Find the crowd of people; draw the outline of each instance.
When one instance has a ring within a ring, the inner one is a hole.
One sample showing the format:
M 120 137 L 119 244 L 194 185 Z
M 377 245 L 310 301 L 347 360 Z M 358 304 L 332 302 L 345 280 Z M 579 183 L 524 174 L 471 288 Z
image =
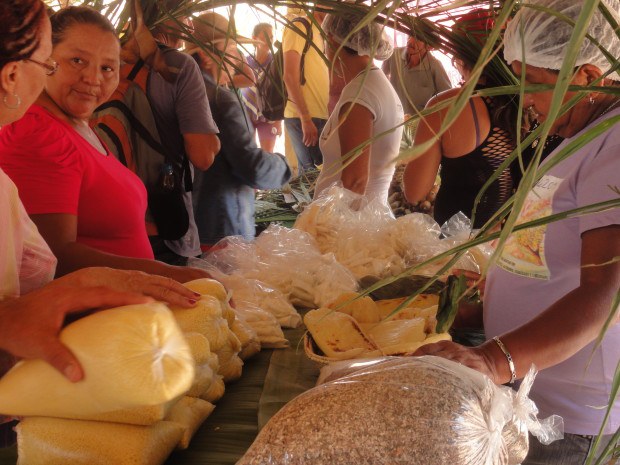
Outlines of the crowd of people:
M 409 201 L 425 199 L 440 172 L 441 182 L 433 216 L 441 224 L 460 211 L 473 218 L 473 228 L 481 228 L 508 202 L 520 180 L 518 162 L 508 163 L 521 139 L 552 112 L 552 97 L 581 6 L 570 0 L 535 0 L 536 7 L 523 6 L 503 31 L 503 50 L 490 60 L 505 60 L 517 79 L 551 88 L 523 96 L 503 95 L 488 97 L 473 95 L 445 129 L 449 105 L 464 89 L 451 87 L 445 71 L 418 35 L 412 34 L 405 48 L 395 48 L 378 21 L 360 27 L 361 14 L 318 11 L 294 13 L 303 19 L 286 28 L 282 39 L 283 81 L 289 95 L 282 121 L 270 121 L 261 115 L 256 80 L 274 60 L 273 26 L 258 23 L 249 39 L 236 34 L 234 20 L 211 11 L 194 18 L 192 39 L 182 44 L 184 20 L 161 22 L 150 32 L 142 20 L 140 0 L 135 0 L 135 16 L 122 46 L 111 22 L 89 6 L 71 6 L 52 13 L 41 0 L 8 0 L 0 4 L 0 210 L 6 222 L 0 234 L 0 376 L 19 358 L 44 358 L 74 383 L 84 377 L 78 361 L 57 338 L 66 314 L 157 299 L 188 308 L 196 304 L 197 295 L 180 284 L 209 274 L 186 263 L 230 235 L 254 238 L 254 190 L 282 187 L 293 175 L 285 156 L 274 152 L 276 137 L 285 131 L 294 150 L 299 172 L 320 168 L 315 197 L 336 183 L 368 199 L 386 201 L 397 161 L 404 122 L 426 109 L 416 132 L 414 146 L 424 144 L 426 151 L 406 165 L 402 186 Z M 612 399 L 612 381 L 620 355 L 620 327 L 616 311 L 600 344 L 596 340 L 614 305 L 620 281 L 620 208 L 613 208 L 512 233 L 485 276 L 468 275 L 483 291 L 482 305 L 457 319 L 481 322 L 488 341 L 474 348 L 446 341 L 425 346 L 413 355 L 431 354 L 451 359 L 483 372 L 498 384 L 515 383 L 534 364 L 540 371 L 530 395 L 544 415 L 558 414 L 564 418 L 565 438 L 546 447 L 533 440 L 525 464 L 583 464 L 603 423 L 604 411 L 592 406 L 609 406 L 611 413 L 603 433 L 609 441 L 620 426 L 620 405 Z M 617 198 L 620 130 L 616 124 L 585 142 L 575 142 L 580 135 L 620 115 L 619 94 L 601 89 L 620 85 L 620 77 L 609 57 L 620 57 L 620 40 L 603 13 L 596 11 L 577 57 L 570 84 L 589 88 L 586 92 L 566 92 L 565 103 L 579 95 L 583 97 L 553 121 L 539 176 L 520 211 L 516 224 Z M 110 99 L 127 69 L 144 62 L 150 71 L 146 92 L 162 146 L 175 156 L 189 226 L 179 239 L 167 240 L 148 219 L 151 197 L 144 180 L 119 160 L 89 123 L 98 106 Z M 487 63 L 482 72 L 472 73 L 489 30 L 495 26 L 488 11 L 476 11 L 456 21 L 452 31 L 462 37 L 450 51 L 464 82 L 480 90 L 504 85 Z M 620 22 L 620 1 L 603 0 L 616 20 Z M 519 103 L 526 109 L 527 123 L 517 121 Z M 253 45 L 255 53 L 244 57 L 239 44 Z M 577 147 L 569 157 L 560 158 L 562 148 Z M 476 204 L 477 195 L 490 178 L 494 179 Z

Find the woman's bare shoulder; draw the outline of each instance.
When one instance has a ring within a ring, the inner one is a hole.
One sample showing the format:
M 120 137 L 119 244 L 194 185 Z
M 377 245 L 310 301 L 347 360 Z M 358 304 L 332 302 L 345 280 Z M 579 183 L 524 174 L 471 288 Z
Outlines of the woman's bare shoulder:
M 432 97 L 426 104 L 426 109 L 437 105 L 442 102 L 452 99 L 456 98 L 462 89 L 460 88 L 453 88 L 441 92 Z

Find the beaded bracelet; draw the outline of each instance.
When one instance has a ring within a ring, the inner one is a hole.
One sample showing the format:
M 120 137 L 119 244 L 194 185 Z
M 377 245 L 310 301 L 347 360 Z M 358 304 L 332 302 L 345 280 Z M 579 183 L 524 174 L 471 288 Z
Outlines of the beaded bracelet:
M 510 353 L 499 337 L 495 336 L 493 339 L 505 356 L 507 360 L 511 374 L 511 378 L 508 384 L 513 384 L 516 379 L 516 374 L 515 365 L 512 357 Z

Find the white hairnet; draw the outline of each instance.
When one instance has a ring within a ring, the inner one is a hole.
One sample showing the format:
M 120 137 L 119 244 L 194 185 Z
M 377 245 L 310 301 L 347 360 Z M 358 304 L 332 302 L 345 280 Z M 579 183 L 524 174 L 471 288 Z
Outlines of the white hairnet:
M 561 68 L 573 30 L 573 26 L 555 15 L 523 5 L 513 20 L 508 23 L 504 39 L 504 58 L 509 64 L 515 61 L 523 61 L 524 56 L 527 64 L 537 67 L 557 70 Z M 601 12 L 596 10 L 586 32 L 615 58 L 620 57 L 620 40 Z M 613 66 L 594 42 L 586 37 L 581 46 L 575 65 L 593 64 L 605 72 Z M 573 21 L 577 20 L 582 9 L 582 2 L 574 0 L 532 0 L 531 4 L 548 8 L 561 14 Z M 620 0 L 602 0 L 601 4 L 605 5 L 619 23 L 620 21 Z M 612 80 L 620 81 L 618 71 L 607 76 Z
M 362 15 L 353 13 L 345 13 L 341 14 L 328 14 L 323 21 L 322 26 L 323 31 L 327 34 L 331 34 L 335 41 L 355 51 L 361 56 L 367 56 L 379 60 L 385 60 L 389 58 L 393 51 L 393 46 L 383 28 L 385 27 L 375 22 L 371 22 L 352 34 L 351 33 L 359 24 L 363 17 Z

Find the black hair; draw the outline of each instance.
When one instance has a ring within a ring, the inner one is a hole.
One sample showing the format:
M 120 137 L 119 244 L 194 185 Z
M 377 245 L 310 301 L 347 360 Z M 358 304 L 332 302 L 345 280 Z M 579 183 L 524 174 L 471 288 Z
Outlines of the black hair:
M 40 0 L 3 0 L 0 4 L 0 67 L 10 62 L 17 61 L 30 58 L 40 44 L 40 30 L 46 15 L 46 9 L 44 3 Z
M 485 97 L 486 103 L 491 103 L 489 110 L 491 124 L 501 128 L 509 133 L 512 139 L 516 141 L 519 136 L 517 132 L 516 125 L 518 110 L 518 97 L 514 95 L 498 95 L 491 98 Z M 481 75 L 482 81 L 477 85 L 477 89 L 507 86 L 513 84 L 503 77 L 502 73 L 496 71 L 503 66 L 501 50 L 492 57 L 490 62 L 483 69 Z M 461 46 L 460 42 L 456 41 L 451 43 L 449 49 L 444 51 L 449 53 L 463 61 L 465 67 L 469 69 L 473 69 L 478 58 L 477 54 L 481 51 L 482 45 L 477 48 L 471 45 L 475 45 L 473 41 L 467 46 Z
M 342 49 L 350 55 L 357 56 L 358 54 L 359 53 L 355 50 L 347 46 L 344 46 L 343 44 Z
M 116 38 L 117 35 L 113 25 L 107 18 L 91 7 L 85 6 L 72 6 L 62 9 L 53 14 L 50 18 L 52 26 L 52 44 L 55 46 L 62 41 L 67 30 L 73 26 L 78 25 L 91 25 L 99 27 L 103 31 L 112 33 Z

